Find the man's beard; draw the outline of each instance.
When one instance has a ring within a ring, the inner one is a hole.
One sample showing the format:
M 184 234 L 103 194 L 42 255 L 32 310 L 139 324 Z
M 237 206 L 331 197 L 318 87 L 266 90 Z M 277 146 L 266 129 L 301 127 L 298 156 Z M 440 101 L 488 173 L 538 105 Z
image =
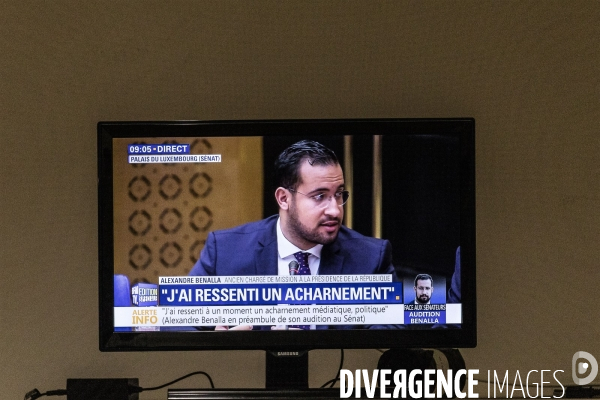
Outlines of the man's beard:
M 290 209 L 289 218 L 289 226 L 294 235 L 304 240 L 312 243 L 326 245 L 335 241 L 339 232 L 339 229 L 333 234 L 322 233 L 318 231 L 319 226 L 323 223 L 332 221 L 336 221 L 339 226 L 340 222 L 338 218 L 326 218 L 320 221 L 318 225 L 312 230 L 300 222 L 296 209 L 294 207 Z
M 430 296 L 426 295 L 427 294 L 423 294 L 417 297 L 417 302 L 424 304 L 428 302 L 430 300 Z

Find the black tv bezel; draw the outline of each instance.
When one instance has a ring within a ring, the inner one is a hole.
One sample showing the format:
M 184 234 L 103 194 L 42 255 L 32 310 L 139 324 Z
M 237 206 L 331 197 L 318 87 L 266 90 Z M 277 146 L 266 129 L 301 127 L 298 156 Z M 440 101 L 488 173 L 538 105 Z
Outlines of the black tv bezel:
M 476 310 L 475 159 L 475 120 L 471 118 L 426 118 L 422 119 L 342 119 L 320 120 L 251 120 L 229 121 L 158 121 L 138 122 L 124 121 L 102 122 L 97 123 L 98 163 L 99 329 L 99 347 L 101 351 L 264 350 L 285 350 L 395 348 L 462 348 L 475 347 L 477 343 Z M 462 310 L 463 322 L 459 329 L 353 330 L 189 332 L 184 331 L 160 332 L 114 332 L 114 283 L 112 145 L 112 138 L 231 136 L 310 135 L 316 134 L 361 135 L 412 134 L 457 136 L 460 141 L 460 223 Z

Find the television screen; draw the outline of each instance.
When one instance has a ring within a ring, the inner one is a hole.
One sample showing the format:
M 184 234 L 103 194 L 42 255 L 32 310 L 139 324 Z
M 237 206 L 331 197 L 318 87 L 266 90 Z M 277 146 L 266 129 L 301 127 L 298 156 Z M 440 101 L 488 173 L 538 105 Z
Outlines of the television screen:
M 99 122 L 98 134 L 100 349 L 104 351 L 229 349 L 300 350 L 324 348 L 467 347 L 476 345 L 474 119 L 429 119 L 122 122 Z

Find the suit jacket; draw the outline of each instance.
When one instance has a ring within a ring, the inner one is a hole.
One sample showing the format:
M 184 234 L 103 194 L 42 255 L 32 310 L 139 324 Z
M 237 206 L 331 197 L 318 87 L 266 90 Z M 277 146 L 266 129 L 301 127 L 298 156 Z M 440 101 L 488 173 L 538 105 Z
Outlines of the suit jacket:
M 225 230 L 211 232 L 208 237 L 199 259 L 191 270 L 190 275 L 234 275 L 238 276 L 255 275 L 278 275 L 277 262 L 278 258 L 277 247 L 276 222 L 279 216 L 275 215 L 266 219 Z M 364 236 L 352 230 L 342 226 L 335 242 L 323 247 L 319 268 L 319 275 L 356 274 L 391 274 L 395 277 L 394 268 L 392 264 L 392 250 L 389 241 Z
M 211 275 L 232 275 L 237 276 L 260 275 L 278 275 L 277 261 L 278 256 L 276 226 L 278 214 L 266 219 L 246 224 L 230 229 L 211 232 L 208 237 L 199 259 L 189 273 L 194 276 Z M 392 250 L 389 241 L 364 236 L 355 231 L 342 226 L 336 239 L 333 243 L 323 246 L 319 268 L 319 275 L 356 274 L 392 274 L 393 280 L 397 280 L 392 262 Z M 365 328 L 365 326 L 351 326 L 347 325 L 321 326 L 317 329 L 336 329 Z M 367 328 L 385 329 L 398 328 L 398 325 L 376 325 Z

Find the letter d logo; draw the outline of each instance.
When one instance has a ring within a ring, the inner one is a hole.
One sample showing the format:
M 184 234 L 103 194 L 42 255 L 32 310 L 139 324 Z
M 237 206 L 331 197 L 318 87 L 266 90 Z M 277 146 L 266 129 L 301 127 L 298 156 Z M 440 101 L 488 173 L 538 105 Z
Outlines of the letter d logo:
M 582 385 L 586 385 L 592 382 L 596 377 L 598 373 L 598 365 L 597 361 L 594 356 L 584 351 L 578 351 L 573 355 L 572 362 L 572 377 L 575 384 Z M 584 378 L 577 378 L 577 373 L 582 374 L 586 373 L 589 369 L 591 363 L 591 371 L 588 377 Z M 583 358 L 589 362 L 579 362 L 577 366 L 577 359 Z

